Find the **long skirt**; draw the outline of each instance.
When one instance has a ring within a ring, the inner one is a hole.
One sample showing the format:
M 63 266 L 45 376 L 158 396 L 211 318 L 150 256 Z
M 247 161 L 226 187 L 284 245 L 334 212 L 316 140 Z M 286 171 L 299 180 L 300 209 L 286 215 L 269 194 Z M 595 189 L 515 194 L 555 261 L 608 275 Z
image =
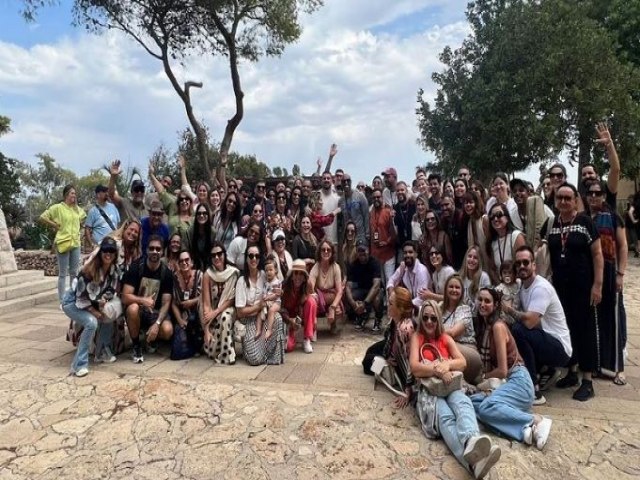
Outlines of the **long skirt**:
M 204 351 L 209 358 L 213 359 L 215 363 L 226 364 L 234 364 L 236 361 L 236 357 L 233 333 L 233 328 L 235 313 L 235 308 L 231 307 L 226 309 L 217 317 L 212 320 L 207 326 L 210 334 L 210 341 L 203 346 Z
M 598 370 L 606 369 L 612 372 L 620 372 L 624 370 L 623 353 L 625 332 L 624 317 L 625 313 L 622 303 L 622 295 L 616 291 L 616 275 L 615 266 L 605 261 L 602 294 L 602 300 L 598 307 L 596 324 L 598 333 Z
M 248 364 L 254 366 L 267 364 L 268 365 L 278 365 L 284 363 L 285 345 L 285 335 L 283 323 L 281 315 L 277 313 L 274 318 L 273 332 L 269 340 L 265 340 L 265 333 L 267 329 L 267 322 L 263 322 L 263 331 L 261 336 L 256 339 L 256 318 L 255 316 L 244 319 L 246 330 L 242 344 L 244 357 Z

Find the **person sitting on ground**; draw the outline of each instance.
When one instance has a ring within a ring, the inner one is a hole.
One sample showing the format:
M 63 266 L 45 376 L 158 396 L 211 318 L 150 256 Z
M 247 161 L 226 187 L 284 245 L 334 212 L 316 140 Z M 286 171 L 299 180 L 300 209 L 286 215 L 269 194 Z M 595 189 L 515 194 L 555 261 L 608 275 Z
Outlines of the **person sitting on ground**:
M 174 273 L 174 288 L 172 304 L 172 312 L 178 328 L 181 328 L 187 331 L 187 337 L 193 348 L 193 352 L 199 352 L 202 347 L 202 331 L 198 313 L 198 305 L 200 301 L 203 275 L 200 270 L 194 270 L 190 254 L 186 249 L 179 252 L 178 263 L 178 269 Z
M 117 293 L 120 287 L 116 262 L 118 249 L 115 240 L 109 237 L 105 237 L 100 244 L 99 254 L 95 256 L 83 266 L 75 281 L 75 288 L 66 291 L 62 304 L 63 311 L 75 324 L 83 329 L 78 344 L 71 366 L 71 373 L 78 377 L 82 377 L 88 374 L 89 356 L 89 346 L 97 329 L 99 338 L 96 348 L 95 354 L 96 361 L 112 363 L 117 359 L 113 354 L 111 345 L 113 322 L 122 311 L 122 307 Z
M 446 264 L 445 256 L 435 245 L 431 247 L 429 254 L 429 260 L 431 267 L 431 277 L 432 281 L 430 289 L 426 288 L 421 289 L 420 295 L 423 300 L 433 299 L 431 300 L 442 301 L 444 296 L 445 282 L 456 272 L 450 265 Z
M 140 363 L 144 362 L 139 336 L 141 328 L 145 331 L 148 351 L 153 354 L 156 348 L 156 339 L 170 340 L 173 333 L 173 328 L 169 312 L 171 307 L 173 288 L 173 276 L 162 260 L 162 252 L 164 248 L 163 238 L 153 234 L 149 239 L 145 258 L 130 268 L 123 278 L 122 301 L 125 308 L 126 319 L 133 346 L 133 363 Z
M 403 285 L 408 288 L 412 295 L 414 306 L 419 307 L 423 304 L 423 300 L 420 296 L 420 290 L 431 288 L 431 277 L 426 267 L 416 258 L 417 254 L 417 250 L 415 242 L 411 241 L 406 241 L 402 248 L 404 260 L 389 279 L 386 285 L 387 294 L 390 295 L 392 289 L 397 286 Z
M 307 289 L 308 273 L 306 269 L 306 264 L 302 259 L 294 260 L 283 285 L 282 304 L 282 308 L 280 312 L 284 322 L 288 325 L 288 335 L 286 351 L 291 352 L 295 348 L 296 340 L 296 331 L 301 325 L 303 329 L 303 348 L 305 353 L 309 354 L 313 352 L 312 343 L 316 337 L 317 311 L 317 302 L 314 296 L 308 294 Z
M 464 371 L 465 380 L 469 383 L 475 385 L 481 380 L 482 370 L 482 362 L 476 345 L 472 311 L 470 307 L 463 302 L 463 286 L 461 277 L 457 274 L 450 277 L 444 285 L 444 292 L 442 306 L 442 322 L 446 333 L 453 338 L 466 361 L 466 367 Z
M 556 367 L 564 367 L 568 364 L 572 354 L 572 348 L 570 335 L 562 305 L 554 288 L 546 279 L 536 274 L 536 267 L 533 250 L 527 246 L 522 246 L 515 252 L 514 273 L 522 282 L 518 295 L 520 308 L 514 305 L 503 305 L 503 310 L 516 320 L 512 328 L 512 333 L 535 388 L 534 406 L 544 404 L 546 400 L 542 393 L 558 379 L 560 372 Z M 538 377 L 542 366 L 548 367 L 547 371 Z
M 381 274 L 381 268 L 379 262 L 369 254 L 368 242 L 358 239 L 356 247 L 356 259 L 348 267 L 347 282 L 345 290 L 345 295 L 348 315 L 355 323 L 355 328 L 360 330 L 365 327 L 372 309 L 375 313 L 375 319 L 372 332 L 380 332 L 383 313 Z
M 435 424 L 438 430 L 434 432 L 429 425 L 433 420 L 426 407 L 427 403 L 434 400 L 422 387 L 419 392 L 416 408 L 426 436 L 431 437 L 439 434 L 460 464 L 469 470 L 477 480 L 484 478 L 501 456 L 500 447 L 493 445 L 488 435 L 481 435 L 471 400 L 461 389 L 454 390 L 445 397 L 435 397 Z M 412 374 L 417 378 L 439 378 L 445 383 L 451 383 L 454 371 L 463 371 L 466 366 L 465 359 L 454 340 L 446 333 L 442 324 L 440 310 L 435 300 L 427 300 L 420 309 L 417 328 L 411 339 L 410 348 L 410 365 Z M 438 350 L 441 360 L 426 346 L 428 344 Z
M 204 274 L 202 284 L 202 301 L 200 305 L 200 319 L 203 331 L 204 351 L 215 363 L 226 364 L 234 364 L 236 360 L 234 337 L 234 323 L 236 312 L 234 304 L 235 300 L 236 285 L 239 274 L 238 269 L 229 262 L 226 255 L 226 251 L 222 242 L 215 241 L 210 249 L 211 265 Z
M 318 306 L 318 315 L 326 315 L 329 325 L 331 333 L 336 333 L 339 319 L 341 321 L 344 310 L 342 304 L 342 300 L 344 289 L 341 269 L 337 261 L 337 257 L 334 245 L 325 238 L 318 246 L 318 254 L 316 263 L 311 270 L 309 278 L 309 291 L 316 295 Z
M 470 396 L 479 421 L 509 438 L 530 445 L 535 444 L 539 451 L 543 449 L 548 439 L 552 423 L 551 419 L 530 412 L 535 397 L 533 383 L 521 357 L 514 339 L 507 325 L 501 318 L 501 295 L 497 290 L 490 288 L 482 288 L 478 294 L 478 316 L 474 325 L 476 339 L 484 366 L 484 378 L 504 381 L 492 391 L 483 391 Z
M 142 230 L 142 251 L 146 253 L 151 236 L 157 235 L 162 239 L 163 245 L 167 245 L 169 240 L 169 227 L 163 222 L 164 210 L 160 201 L 154 200 L 149 207 L 149 216 L 142 218 L 141 222 Z
M 375 343 L 368 348 L 362 363 L 364 374 L 373 375 L 371 369 L 375 356 L 382 356 L 395 371 L 402 385 L 398 385 L 405 394 L 396 397 L 393 405 L 397 408 L 403 408 L 412 402 L 414 381 L 409 364 L 409 351 L 410 339 L 414 332 L 413 311 L 414 307 L 412 301 L 411 293 L 405 288 L 400 286 L 393 289 L 388 299 L 388 312 L 389 322 L 384 333 L 384 339 Z
M 520 305 L 518 294 L 521 287 L 521 283 L 514 273 L 513 262 L 509 260 L 503 263 L 500 268 L 500 284 L 495 288 L 502 294 L 503 318 L 510 326 L 514 324 L 514 319 L 507 313 L 505 307 L 510 306 L 518 310 Z
M 271 300 L 273 291 L 281 291 L 282 283 L 277 275 L 276 261 L 272 258 L 267 258 L 264 263 L 265 278 L 265 282 L 262 293 L 265 300 L 265 307 L 258 313 L 256 321 L 256 338 L 260 337 L 263 332 L 263 325 L 266 319 L 266 327 L 264 331 L 265 340 L 269 340 L 273 333 L 273 327 L 275 319 L 275 315 L 280 312 L 281 305 L 281 301 L 280 297 Z

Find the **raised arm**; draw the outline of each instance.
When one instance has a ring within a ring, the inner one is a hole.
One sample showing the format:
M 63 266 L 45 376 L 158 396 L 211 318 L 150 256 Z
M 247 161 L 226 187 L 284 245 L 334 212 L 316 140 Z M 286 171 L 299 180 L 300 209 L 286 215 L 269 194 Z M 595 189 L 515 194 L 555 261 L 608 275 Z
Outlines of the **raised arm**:
M 159 194 L 163 193 L 165 190 L 164 186 L 160 182 L 155 175 L 155 167 L 153 163 L 154 162 L 149 162 L 148 172 L 149 178 L 151 182 L 154 187 L 155 191 Z
M 330 149 L 327 163 L 324 172 L 325 173 L 329 172 L 330 173 L 333 160 L 335 156 L 338 152 L 337 146 L 335 143 L 331 145 Z
M 117 207 L 121 207 L 122 199 L 118 192 L 116 188 L 116 178 L 120 175 L 121 171 L 121 164 L 120 160 L 116 159 L 111 164 L 109 168 L 110 177 L 108 187 L 108 193 L 111 200 Z
M 182 192 L 188 196 L 193 202 L 197 197 L 192 190 L 187 178 L 186 171 L 186 160 L 181 153 L 178 157 L 178 163 L 180 171 L 181 184 L 181 188 Z
M 605 123 L 597 123 L 596 129 L 598 136 L 596 142 L 604 146 L 606 150 L 610 168 L 608 173 L 607 184 L 608 190 L 615 195 L 618 191 L 618 188 L 621 168 L 619 159 L 609 131 Z

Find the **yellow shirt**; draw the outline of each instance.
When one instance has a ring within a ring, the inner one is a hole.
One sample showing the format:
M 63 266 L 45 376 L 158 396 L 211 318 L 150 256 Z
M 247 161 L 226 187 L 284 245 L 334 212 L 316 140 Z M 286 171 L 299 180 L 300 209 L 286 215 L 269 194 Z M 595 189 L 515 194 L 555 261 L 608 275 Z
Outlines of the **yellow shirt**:
M 64 202 L 60 202 L 51 206 L 39 217 L 45 219 L 58 223 L 59 227 L 54 242 L 58 246 L 66 242 L 71 241 L 71 248 L 75 248 L 80 247 L 81 243 L 80 238 L 81 226 L 86 216 L 86 212 L 78 206 L 70 206 Z

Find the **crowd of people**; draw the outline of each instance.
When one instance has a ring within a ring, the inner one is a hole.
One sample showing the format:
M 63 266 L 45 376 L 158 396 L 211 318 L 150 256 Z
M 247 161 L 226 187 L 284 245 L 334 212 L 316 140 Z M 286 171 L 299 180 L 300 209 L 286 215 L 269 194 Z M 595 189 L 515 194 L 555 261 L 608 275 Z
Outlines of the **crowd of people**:
M 64 187 L 64 200 L 42 213 L 41 221 L 55 229 L 61 307 L 74 323 L 78 345 L 70 371 L 79 377 L 88 374 L 90 351 L 97 361 L 112 362 L 124 351 L 126 331 L 131 340 L 133 361 L 139 363 L 163 341 L 171 342 L 172 359 L 204 353 L 216 363 L 235 364 L 238 342 L 248 365 L 281 364 L 300 340 L 305 353 L 312 353 L 317 334 L 317 317 L 325 316 L 332 334 L 350 321 L 356 329 L 384 333 L 384 338 L 369 348 L 362 365 L 369 375 L 375 358 L 382 357 L 401 379 L 396 406 L 415 405 L 426 433 L 441 435 L 458 460 L 481 479 L 499 459 L 500 449 L 478 431 L 478 420 L 509 438 L 544 448 L 552 420 L 530 412 L 531 406 L 544 404 L 546 388 L 575 388 L 572 398 L 584 402 L 595 396 L 592 375 L 610 375 L 615 384 L 625 385 L 624 368 L 626 321 L 622 294 L 628 251 L 624 222 L 615 210 L 620 164 L 606 125 L 599 124 L 596 141 L 606 150 L 610 168 L 604 182 L 591 164 L 582 167 L 579 186 L 570 184 L 563 164 L 552 164 L 538 189 L 527 181 L 496 172 L 487 188 L 464 166 L 453 180 L 418 168 L 414 180 L 400 181 L 394 168 L 354 187 L 350 174 L 341 169 L 304 178 L 293 178 L 269 188 L 263 179 L 251 186 L 226 175 L 224 158 L 213 188 L 205 182 L 188 183 L 184 160 L 180 157 L 181 185 L 174 191 L 171 177 L 158 178 L 152 164 L 149 169 L 150 194 L 143 180 L 135 180 L 127 197 L 114 188 L 121 171 L 119 161 L 112 162 L 110 184 L 96 187 L 96 202 L 87 213 L 77 205 L 74 186 Z M 465 395 L 462 390 L 434 399 L 420 387 L 422 378 L 437 378 L 449 383 L 456 371 L 462 372 L 465 386 L 476 393 Z M 81 229 L 95 249 L 80 268 Z M 333 145 L 330 160 L 338 153 Z

